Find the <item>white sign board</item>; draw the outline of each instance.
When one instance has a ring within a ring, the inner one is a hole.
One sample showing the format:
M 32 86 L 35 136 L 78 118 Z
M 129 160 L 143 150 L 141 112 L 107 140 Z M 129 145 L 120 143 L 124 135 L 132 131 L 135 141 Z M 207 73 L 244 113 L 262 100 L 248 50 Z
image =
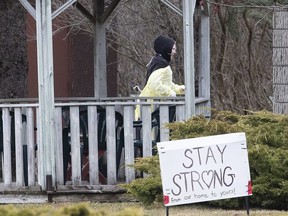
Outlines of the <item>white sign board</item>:
M 169 206 L 207 201 L 252 195 L 252 186 L 251 182 L 245 133 L 235 133 L 229 134 L 203 137 L 173 141 L 161 142 L 157 144 L 159 154 L 164 200 L 165 206 Z

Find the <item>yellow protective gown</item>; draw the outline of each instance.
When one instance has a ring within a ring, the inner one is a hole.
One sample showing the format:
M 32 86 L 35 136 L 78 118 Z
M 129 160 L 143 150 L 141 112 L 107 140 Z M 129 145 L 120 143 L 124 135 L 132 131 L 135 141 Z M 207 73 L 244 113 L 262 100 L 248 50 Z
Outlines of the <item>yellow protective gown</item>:
M 139 96 L 140 97 L 167 97 L 171 96 L 173 97 L 177 95 L 178 94 L 184 94 L 185 90 L 185 86 L 183 85 L 178 85 L 172 82 L 172 71 L 170 66 L 166 66 L 168 67 L 158 69 L 153 72 L 150 76 L 148 80 L 146 85 Z M 140 114 L 140 107 L 138 104 L 136 107 L 135 114 L 135 118 L 136 120 L 140 119 L 141 115 Z

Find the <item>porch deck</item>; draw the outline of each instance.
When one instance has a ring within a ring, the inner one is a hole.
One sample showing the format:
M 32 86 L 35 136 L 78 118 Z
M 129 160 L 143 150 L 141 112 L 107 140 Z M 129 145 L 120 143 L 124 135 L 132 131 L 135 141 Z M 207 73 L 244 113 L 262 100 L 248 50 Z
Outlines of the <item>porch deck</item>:
M 48 200 L 47 194 L 54 195 L 73 191 L 87 194 L 108 193 L 120 194 L 124 192 L 116 188 L 118 183 L 129 183 L 137 177 L 134 169 L 128 165 L 134 164 L 135 157 L 147 157 L 153 154 L 153 146 L 156 142 L 169 140 L 169 131 L 163 124 L 172 120 L 180 121 L 184 120 L 185 99 L 181 97 L 173 98 L 154 98 L 153 104 L 159 108 L 151 113 L 151 103 L 144 98 L 104 98 L 98 101 L 90 98 L 82 98 L 56 99 L 55 104 L 54 124 L 55 132 L 55 143 L 50 143 L 55 145 L 55 182 L 47 183 L 47 189 L 41 186 L 43 181 L 51 181 L 43 172 L 44 163 L 41 157 L 43 148 L 39 143 L 38 124 L 39 120 L 38 102 L 32 99 L 14 100 L 1 100 L 0 107 L 2 118 L 0 142 L 2 172 L 0 174 L 0 188 L 1 194 L 12 194 L 18 191 L 23 194 L 28 192 L 40 196 L 44 195 L 44 201 Z M 196 114 L 210 115 L 209 110 L 205 109 L 210 100 L 203 98 L 197 98 L 195 102 Z M 141 105 L 142 121 L 134 121 L 134 110 L 136 105 Z M 3 197 L 7 195 L 0 195 L 0 202 L 8 202 Z

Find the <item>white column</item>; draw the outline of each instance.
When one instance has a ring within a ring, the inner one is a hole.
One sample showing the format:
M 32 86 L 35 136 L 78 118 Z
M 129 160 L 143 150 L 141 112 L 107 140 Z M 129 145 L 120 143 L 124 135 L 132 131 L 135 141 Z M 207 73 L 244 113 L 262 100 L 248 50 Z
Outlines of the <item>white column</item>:
M 94 33 L 94 97 L 98 99 L 102 97 L 106 97 L 107 95 L 107 82 L 106 61 L 106 37 L 105 26 L 103 22 L 101 20 L 101 16 L 104 12 L 104 0 L 97 0 L 99 1 L 94 1 L 94 6 L 95 14 L 99 17 L 96 17 L 96 21 Z
M 38 72 L 38 86 L 39 108 L 39 122 L 38 126 L 40 142 L 38 147 L 41 148 L 40 162 L 42 167 L 41 170 L 43 170 L 42 176 L 40 184 L 45 191 L 46 187 L 46 175 L 52 175 L 52 183 L 55 184 L 55 151 L 54 146 L 55 142 L 54 119 L 54 80 L 53 57 L 52 25 L 51 6 L 51 0 L 36 0 L 36 18 L 37 40 L 37 50 Z
M 194 79 L 195 81 L 194 52 L 194 43 L 193 18 L 196 1 L 197 0 L 184 0 L 183 3 L 183 20 L 184 42 L 184 64 L 185 86 L 186 87 L 185 94 L 185 114 L 186 119 L 190 118 L 191 116 L 195 115 L 195 86 Z
M 199 69 L 199 97 L 203 98 L 207 98 L 209 100 L 205 105 L 206 110 L 203 110 L 204 115 L 207 116 L 211 116 L 211 111 L 208 109 L 211 108 L 210 95 L 210 17 L 204 14 L 204 12 L 201 12 L 200 34 L 200 47 L 199 52 L 200 56 Z

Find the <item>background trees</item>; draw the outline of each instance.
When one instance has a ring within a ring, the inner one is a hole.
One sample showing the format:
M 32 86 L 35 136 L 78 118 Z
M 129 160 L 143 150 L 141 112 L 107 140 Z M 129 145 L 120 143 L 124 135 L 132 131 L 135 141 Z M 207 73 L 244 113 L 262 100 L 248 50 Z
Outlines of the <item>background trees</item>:
M 118 54 L 118 96 L 129 96 L 133 91 L 132 86 L 139 85 L 142 89 L 144 86 L 146 70 L 146 65 L 154 54 L 153 48 L 153 44 L 155 37 L 162 33 L 171 36 L 176 40 L 179 47 L 177 57 L 172 66 L 174 68 L 176 81 L 183 81 L 183 48 L 182 20 L 181 16 L 177 15 L 158 0 L 154 0 L 150 1 L 146 0 L 121 0 L 115 11 L 110 17 L 106 25 L 108 39 L 108 46 L 112 47 Z M 71 32 L 77 33 L 81 31 L 93 36 L 93 24 L 88 21 L 77 9 L 71 7 L 59 18 L 66 23 L 63 25 L 71 28 Z M 92 1 L 87 1 L 82 0 L 77 1 L 93 13 Z M 181 9 L 181 1 L 175 1 L 175 3 Z M 59 0 L 53 1 L 58 7 L 61 1 Z M 64 26 L 58 26 L 59 30 Z
M 227 109 L 239 112 L 246 110 L 256 110 L 263 109 L 272 110 L 272 104 L 269 98 L 273 94 L 272 79 L 272 22 L 273 6 L 281 6 L 288 4 L 287 0 L 276 1 L 270 0 L 208 0 L 211 11 L 211 85 L 212 107 L 219 109 Z M 172 64 L 175 82 L 180 83 L 184 82 L 183 71 L 183 30 L 182 17 L 170 9 L 159 0 L 121 0 L 115 11 L 110 17 L 106 24 L 108 39 L 108 45 L 118 52 L 118 96 L 126 96 L 135 93 L 131 87 L 138 85 L 143 89 L 145 80 L 146 65 L 154 54 L 153 47 L 153 39 L 160 34 L 170 35 L 177 41 L 178 53 Z M 21 42 L 24 34 L 25 11 L 18 2 L 5 0 L 0 2 L 1 21 L 2 25 L 1 32 L 1 40 L 17 28 L 17 33 L 13 37 L 18 38 L 5 43 L 1 43 L 0 62 L 0 75 L 12 80 L 13 86 L 1 89 L 2 98 L 7 97 L 23 97 L 26 91 L 19 91 L 14 86 L 26 86 L 27 68 L 25 44 Z M 71 7 L 59 16 L 63 24 L 56 26 L 56 32 L 64 28 L 69 28 L 71 33 L 84 32 L 93 37 L 93 24 L 86 19 L 75 7 Z M 198 58 L 197 35 L 200 10 L 195 10 L 195 62 Z M 78 0 L 83 6 L 93 13 L 93 1 Z M 53 5 L 58 7 L 63 4 L 63 0 L 52 0 Z M 182 9 L 182 0 L 169 0 Z M 10 85 L 1 79 L 0 85 Z M 13 47 L 17 47 L 17 54 L 13 54 Z M 196 69 L 196 82 L 197 86 L 197 66 Z M 9 63 L 4 59 L 11 59 Z M 15 22 L 16 18 L 20 22 Z
M 272 9 L 273 1 L 232 1 L 215 1 L 215 3 L 211 4 L 212 8 L 211 13 L 211 49 L 212 99 L 214 106 L 220 109 L 227 109 L 236 111 L 247 110 L 255 110 L 264 109 L 271 110 L 271 102 L 269 98 L 273 94 L 272 89 L 272 19 L 273 11 Z
M 5 0 L 1 0 L 0 3 L 0 68 L 0 98 L 22 98 L 26 97 L 27 93 L 27 83 L 28 65 L 27 61 L 26 36 L 25 24 L 26 20 L 26 11 L 18 1 Z
M 272 83 L 272 20 L 274 1 L 270 0 L 261 1 L 257 0 L 216 0 L 209 1 L 211 12 L 211 85 L 212 107 L 219 109 L 227 109 L 239 112 L 246 110 L 272 109 L 272 104 L 269 98 L 273 94 Z M 118 56 L 118 96 L 129 96 L 133 91 L 132 86 L 138 85 L 143 89 L 146 70 L 145 66 L 153 55 L 153 39 L 160 34 L 168 34 L 176 39 L 178 47 L 178 55 L 172 64 L 175 82 L 183 82 L 183 30 L 182 17 L 176 13 L 172 11 L 159 0 L 122 0 L 118 6 L 115 12 L 107 22 L 108 45 L 117 44 L 116 49 Z M 87 28 L 88 21 L 75 10 L 71 8 L 73 12 L 67 11 L 65 20 L 67 26 L 72 26 L 74 31 L 82 29 L 92 36 L 91 26 Z M 195 60 L 197 62 L 197 31 L 199 24 L 199 8 L 195 12 L 195 47 L 196 51 Z M 182 8 L 182 0 L 172 1 L 177 7 Z M 93 9 L 87 1 L 79 1 L 88 8 Z M 287 1 L 278 1 L 279 7 Z

